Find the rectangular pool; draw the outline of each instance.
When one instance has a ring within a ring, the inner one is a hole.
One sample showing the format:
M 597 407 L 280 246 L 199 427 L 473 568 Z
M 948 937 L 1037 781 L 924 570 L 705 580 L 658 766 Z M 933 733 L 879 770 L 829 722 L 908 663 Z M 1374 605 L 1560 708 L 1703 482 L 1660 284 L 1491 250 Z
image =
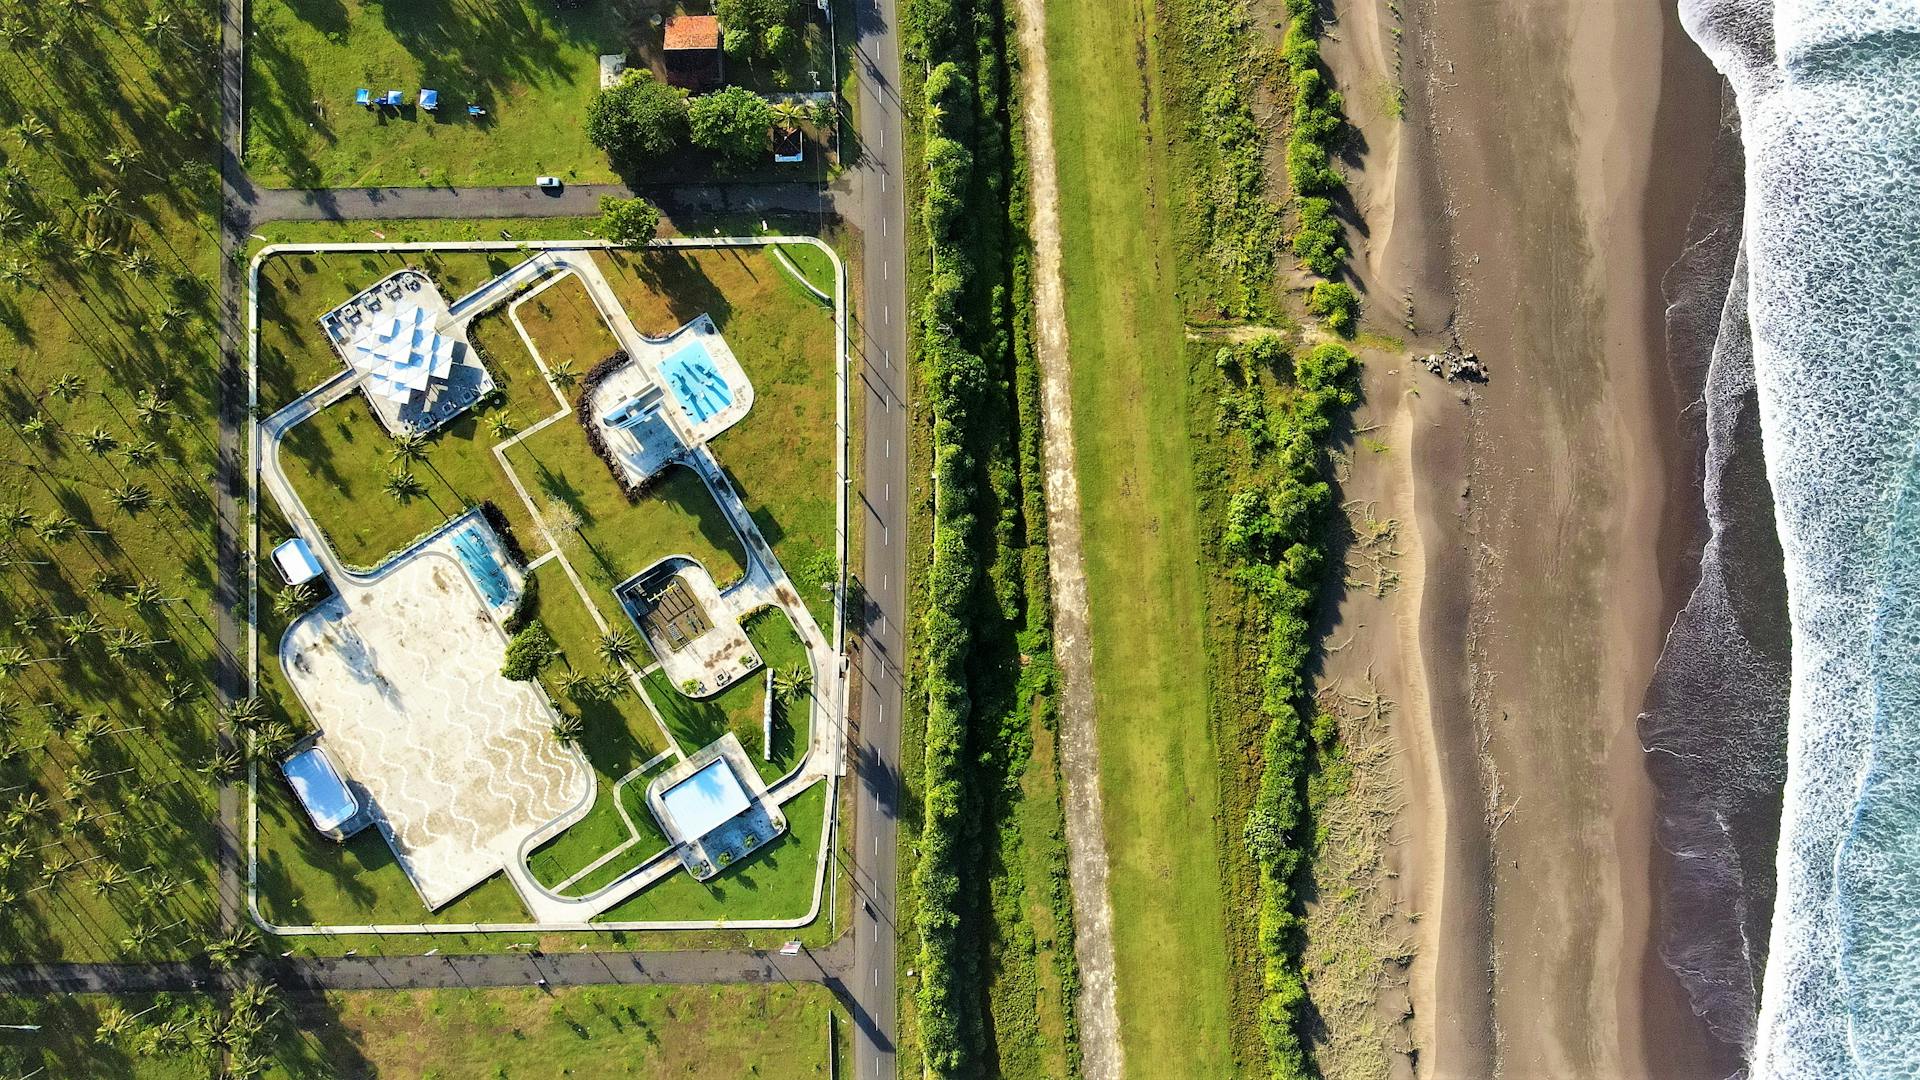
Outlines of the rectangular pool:
M 348 823 L 359 811 L 358 803 L 320 747 L 315 746 L 288 759 L 282 766 L 283 771 L 317 829 L 323 832 L 333 832 Z

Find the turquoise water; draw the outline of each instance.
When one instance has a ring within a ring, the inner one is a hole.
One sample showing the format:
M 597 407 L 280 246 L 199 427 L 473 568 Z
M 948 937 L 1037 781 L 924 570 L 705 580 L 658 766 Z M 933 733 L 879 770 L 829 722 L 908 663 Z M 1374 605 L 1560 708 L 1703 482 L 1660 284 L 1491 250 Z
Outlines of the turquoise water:
M 1787 771 L 1777 863 L 1778 891 L 1752 1061 L 1756 1075 L 1790 1077 L 1906 1076 L 1920 1074 L 1920 658 L 1920 5 L 1904 0 L 1681 0 L 1683 21 L 1735 87 L 1749 177 L 1745 223 L 1754 365 L 1764 441 L 1788 586 L 1793 647 Z
M 511 583 L 499 565 L 491 547 L 475 528 L 469 527 L 456 534 L 453 543 L 458 557 L 479 587 L 486 602 L 491 607 L 499 607 L 511 593 Z
M 696 423 L 703 422 L 732 403 L 731 390 L 718 372 L 704 343 L 696 340 L 682 347 L 662 363 L 662 374 L 682 408 Z

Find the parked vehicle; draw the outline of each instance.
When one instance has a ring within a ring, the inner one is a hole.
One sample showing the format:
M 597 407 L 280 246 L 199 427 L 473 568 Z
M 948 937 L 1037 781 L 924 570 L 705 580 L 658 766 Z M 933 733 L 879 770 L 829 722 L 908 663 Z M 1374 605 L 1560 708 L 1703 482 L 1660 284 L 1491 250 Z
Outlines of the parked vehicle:
M 563 186 L 561 179 L 555 176 L 539 176 L 536 180 L 536 186 L 542 189 L 557 190 Z

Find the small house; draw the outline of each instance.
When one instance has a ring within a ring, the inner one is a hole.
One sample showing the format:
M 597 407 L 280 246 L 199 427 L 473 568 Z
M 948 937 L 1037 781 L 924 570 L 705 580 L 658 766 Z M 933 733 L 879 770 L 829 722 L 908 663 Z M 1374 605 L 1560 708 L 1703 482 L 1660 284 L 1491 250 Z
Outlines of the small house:
M 671 85 L 698 92 L 714 89 L 722 85 L 724 78 L 721 42 L 721 28 L 717 17 L 712 15 L 673 15 L 664 21 L 663 56 L 666 80 Z

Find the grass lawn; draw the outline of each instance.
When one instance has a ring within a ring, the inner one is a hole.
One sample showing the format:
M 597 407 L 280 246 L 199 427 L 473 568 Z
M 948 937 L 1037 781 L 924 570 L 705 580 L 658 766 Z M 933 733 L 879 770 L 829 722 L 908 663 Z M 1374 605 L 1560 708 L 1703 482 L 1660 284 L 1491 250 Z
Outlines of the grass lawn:
M 645 679 L 646 690 L 684 753 L 691 754 L 732 730 L 752 759 L 762 779 L 771 784 L 793 770 L 804 757 L 808 739 L 805 723 L 810 705 L 807 701 L 776 707 L 771 760 L 762 758 L 765 673 L 759 671 L 711 698 L 691 699 L 670 684 L 663 672 L 657 670 Z M 775 671 L 808 666 L 805 649 L 787 616 L 776 608 L 765 608 L 748 616 L 744 626 L 765 663 Z
M 556 174 L 577 182 L 615 179 L 603 155 L 587 141 L 583 127 L 586 106 L 599 87 L 597 55 L 626 50 L 631 10 L 616 4 L 585 4 L 564 10 L 542 0 L 420 0 L 403 4 L 348 0 L 260 0 L 249 6 L 246 164 L 258 182 L 297 187 L 531 183 L 536 174 Z M 354 91 L 362 86 L 377 92 L 399 88 L 407 99 L 403 109 L 368 110 L 353 104 Z M 421 87 L 439 89 L 442 101 L 436 114 L 414 107 Z M 489 110 L 484 118 L 469 118 L 469 103 Z
M 824 987 L 800 984 L 766 986 L 622 986 L 331 992 L 313 998 L 283 999 L 255 1045 L 270 1061 L 263 1076 L 285 1080 L 493 1077 L 497 1078 L 743 1076 L 792 1080 L 826 1073 L 830 1014 L 844 1047 L 849 1017 Z M 0 1022 L 38 1024 L 42 1030 L 0 1042 L 0 1068 L 7 1076 L 126 1077 L 136 1080 L 197 1080 L 218 1072 L 211 1051 L 187 1047 L 157 1052 L 147 1049 L 148 1034 L 163 1021 L 198 1029 L 217 1017 L 223 1005 L 209 994 L 112 995 L 0 998 Z M 95 1036 L 103 1015 L 111 1005 L 138 1017 L 129 1033 L 109 1042 Z
M 811 904 L 820 845 L 826 822 L 826 786 L 823 781 L 810 787 L 782 806 L 789 825 L 787 833 L 704 883 L 683 872 L 675 873 L 603 914 L 600 921 L 638 921 L 723 919 L 734 920 L 795 918 L 804 915 Z
M 259 270 L 259 375 L 262 415 L 268 415 L 342 368 L 343 362 L 316 323 L 319 316 L 384 276 L 411 265 L 427 271 L 450 302 L 523 260 L 519 252 L 497 252 L 367 252 L 276 255 L 263 261 Z
M 1150 144 L 1141 121 L 1142 85 L 1114 72 L 1157 72 L 1136 57 L 1140 27 L 1134 7 L 1089 0 L 1064 0 L 1048 7 L 1048 39 L 1060 184 L 1067 316 L 1073 351 L 1073 399 L 1091 615 L 1121 1029 L 1129 1069 L 1141 1075 L 1226 1076 L 1236 1072 L 1221 861 L 1217 852 L 1220 760 L 1210 723 L 1208 692 L 1195 684 L 1196 654 L 1206 639 L 1205 594 L 1195 555 L 1200 542 L 1188 426 L 1182 316 L 1174 275 L 1174 222 L 1146 193 L 1168 190 L 1157 119 Z M 1168 972 L 1180 971 L 1181 993 L 1169 995 L 1162 989 Z
M 554 423 L 508 450 L 508 459 L 549 522 L 610 624 L 630 625 L 610 591 L 620 582 L 666 555 L 685 554 L 700 561 L 723 589 L 744 574 L 745 549 L 699 476 L 681 465 L 670 468 L 643 494 L 631 502 L 603 460 L 593 452 L 576 417 Z M 578 529 L 563 530 L 560 522 L 569 513 L 579 522 Z
M 779 267 L 768 252 L 752 249 L 675 250 L 597 252 L 594 257 L 641 333 L 662 336 L 702 313 L 711 313 L 755 388 L 755 404 L 749 415 L 710 444 L 778 558 L 795 581 L 818 624 L 831 636 L 832 596 L 818 583 L 835 558 L 835 347 L 833 314 Z
M 259 819 L 258 881 L 260 914 L 270 922 L 284 925 L 393 923 L 397 924 L 523 922 L 531 919 L 506 877 L 498 873 L 438 912 L 429 912 L 378 830 L 367 828 L 342 845 L 315 832 L 278 770 L 263 770 L 258 789 Z
M 553 284 L 519 305 L 515 312 L 545 364 L 551 369 L 564 365 L 580 375 L 618 350 L 618 343 L 577 275 L 568 272 Z

